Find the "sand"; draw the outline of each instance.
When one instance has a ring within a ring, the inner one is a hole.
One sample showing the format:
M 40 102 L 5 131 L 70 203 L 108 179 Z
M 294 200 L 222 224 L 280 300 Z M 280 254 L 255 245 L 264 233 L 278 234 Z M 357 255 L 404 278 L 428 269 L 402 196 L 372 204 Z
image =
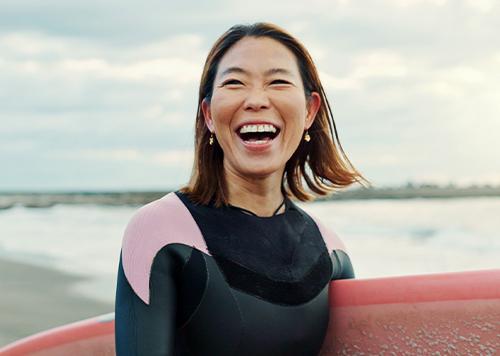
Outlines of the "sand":
M 0 347 L 16 340 L 47 329 L 114 311 L 114 306 L 110 303 L 94 300 L 78 295 L 69 289 L 73 284 L 82 281 L 82 277 L 73 275 L 42 267 L 0 259 Z

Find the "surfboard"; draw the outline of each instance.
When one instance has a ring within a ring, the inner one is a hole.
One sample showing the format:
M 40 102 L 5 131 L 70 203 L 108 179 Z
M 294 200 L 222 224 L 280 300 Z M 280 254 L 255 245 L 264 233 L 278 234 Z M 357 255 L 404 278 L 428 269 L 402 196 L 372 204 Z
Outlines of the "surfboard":
M 500 354 L 500 270 L 477 271 L 354 280 L 341 280 L 332 282 L 330 288 L 330 325 L 320 355 L 493 355 Z
M 73 323 L 42 332 L 17 341 L 0 349 L 0 356 L 69 356 L 102 356 L 115 355 L 114 336 L 114 313 L 107 314 Z
M 320 355 L 444 355 L 467 354 L 490 355 L 500 354 L 500 269 L 490 270 L 434 274 L 334 281 L 330 283 L 330 323 Z M 15 342 L 0 349 L 0 356 L 30 355 L 43 356 L 69 355 L 73 356 L 104 355 L 114 355 L 114 314 L 112 313 L 45 331 Z

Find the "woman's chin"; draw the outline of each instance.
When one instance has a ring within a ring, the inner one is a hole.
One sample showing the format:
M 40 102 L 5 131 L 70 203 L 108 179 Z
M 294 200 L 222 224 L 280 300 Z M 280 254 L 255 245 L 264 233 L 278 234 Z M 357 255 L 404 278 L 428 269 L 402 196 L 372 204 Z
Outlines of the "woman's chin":
M 275 174 L 279 174 L 280 178 L 281 178 L 285 165 L 272 164 L 272 166 L 268 160 L 263 162 L 246 162 L 245 164 L 241 164 L 236 170 L 238 171 L 239 175 L 243 177 L 254 178 L 264 178 Z

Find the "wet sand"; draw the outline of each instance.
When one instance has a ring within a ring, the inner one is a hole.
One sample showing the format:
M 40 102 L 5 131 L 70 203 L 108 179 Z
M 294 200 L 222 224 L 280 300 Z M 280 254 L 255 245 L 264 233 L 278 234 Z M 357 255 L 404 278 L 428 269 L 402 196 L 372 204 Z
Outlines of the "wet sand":
M 84 278 L 42 267 L 0 259 L 0 347 L 16 340 L 47 329 L 114 311 L 113 304 L 94 300 L 78 295 L 69 288 L 76 282 L 84 281 Z

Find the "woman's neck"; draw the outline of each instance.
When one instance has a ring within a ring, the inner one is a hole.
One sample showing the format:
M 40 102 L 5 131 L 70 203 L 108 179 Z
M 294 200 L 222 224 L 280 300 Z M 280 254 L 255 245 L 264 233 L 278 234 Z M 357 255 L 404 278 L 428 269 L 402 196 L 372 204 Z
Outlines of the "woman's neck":
M 276 210 L 283 201 L 284 197 L 281 191 L 281 180 L 282 174 L 274 174 L 261 178 L 252 178 L 239 176 L 226 169 L 226 183 L 228 188 L 229 204 L 238 207 L 248 210 L 256 214 L 257 216 L 266 217 L 272 216 L 275 212 L 278 214 L 284 210 L 284 206 L 276 212 Z

